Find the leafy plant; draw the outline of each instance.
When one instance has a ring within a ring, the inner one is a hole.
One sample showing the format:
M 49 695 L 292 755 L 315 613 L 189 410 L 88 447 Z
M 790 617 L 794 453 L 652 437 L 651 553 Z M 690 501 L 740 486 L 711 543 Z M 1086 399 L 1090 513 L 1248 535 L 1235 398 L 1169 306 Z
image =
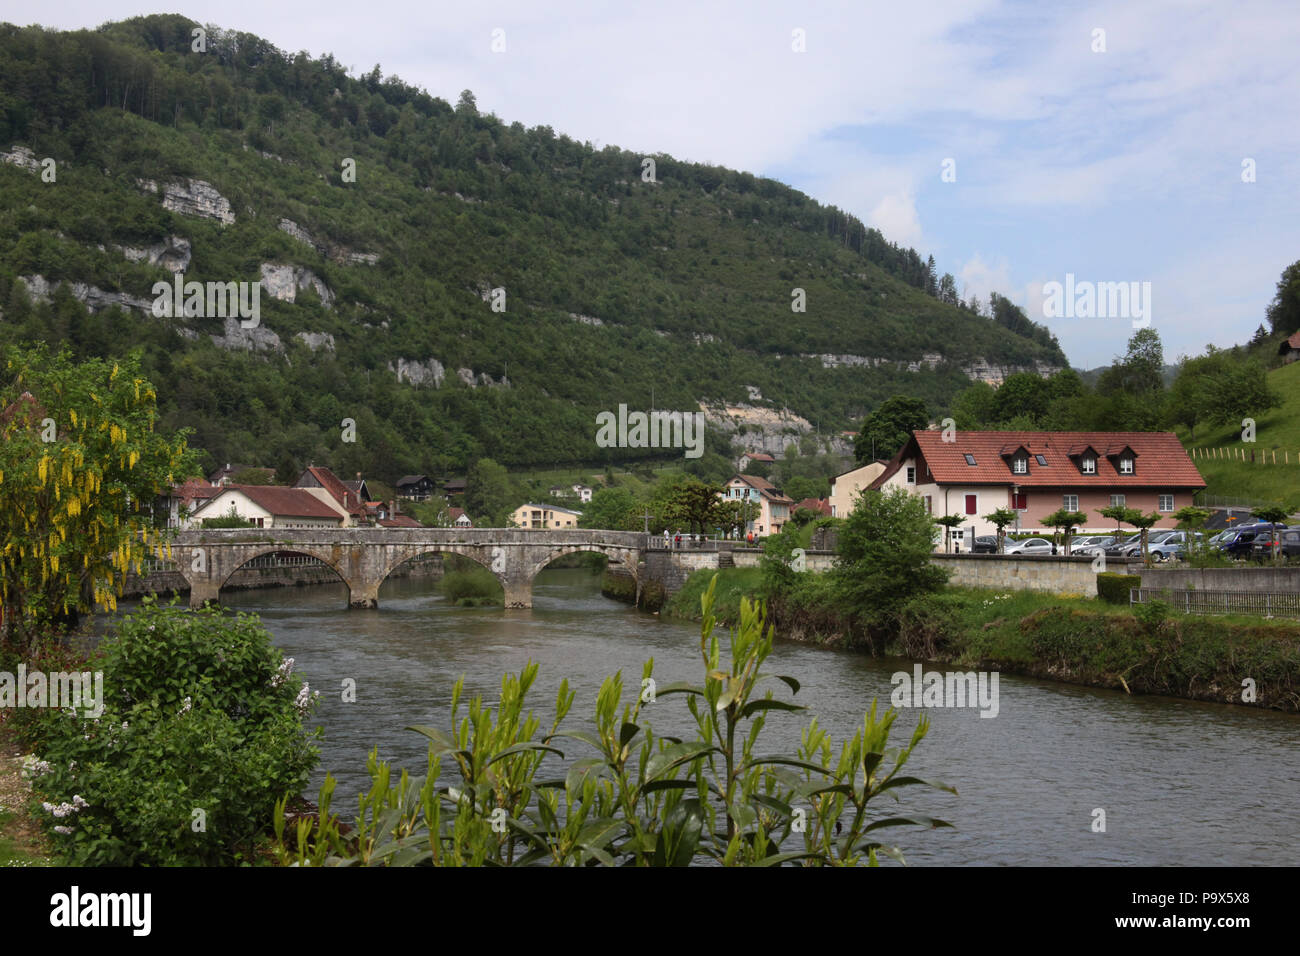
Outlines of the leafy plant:
M 757 746 L 769 712 L 804 710 L 766 687 L 799 693 L 798 680 L 761 671 L 774 646 L 763 608 L 746 601 L 724 657 L 712 612 L 716 577 L 702 601 L 700 652 L 705 681 L 655 688 L 651 659 L 629 702 L 621 674 L 605 679 L 597 695 L 592 729 L 560 729 L 576 697 L 562 682 L 547 733 L 525 702 L 538 670 L 534 663 L 503 679 L 496 710 L 475 696 L 462 715 L 463 681 L 454 686 L 450 728 L 413 727 L 430 740 L 427 772 L 419 777 L 398 775 L 373 752 L 368 766 L 373 786 L 360 800 L 360 814 L 348 833 L 328 810 L 334 784 L 331 776 L 321 790 L 320 814 L 288 823 L 285 799 L 277 806 L 274 825 L 282 861 L 302 865 L 598 865 L 677 866 L 707 862 L 725 865 L 876 865 L 881 854 L 903 861 L 899 848 L 880 842 L 880 830 L 902 825 L 945 828 L 946 822 L 922 816 L 876 816 L 870 802 L 917 784 L 956 793 L 952 788 L 900 773 L 929 727 L 923 716 L 906 747 L 887 749 L 895 711 L 878 716 L 875 701 L 852 739 L 838 749 L 814 719 L 803 731 L 801 745 L 793 754 L 765 754 Z M 683 696 L 696 728 L 692 740 L 656 735 L 648 716 L 671 696 Z

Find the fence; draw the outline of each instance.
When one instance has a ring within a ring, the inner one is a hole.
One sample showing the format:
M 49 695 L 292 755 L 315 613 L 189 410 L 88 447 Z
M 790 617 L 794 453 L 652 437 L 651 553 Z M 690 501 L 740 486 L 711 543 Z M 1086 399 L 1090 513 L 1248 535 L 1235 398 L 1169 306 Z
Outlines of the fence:
M 1246 464 L 1292 465 L 1300 465 L 1300 450 L 1292 457 L 1290 449 L 1264 449 L 1246 448 L 1241 445 L 1224 447 L 1194 448 L 1189 450 L 1189 456 L 1194 460 L 1222 460 L 1235 461 Z
M 1141 604 L 1156 600 L 1162 600 L 1187 613 L 1206 614 L 1225 614 L 1236 613 L 1260 615 L 1268 617 L 1300 617 L 1300 593 L 1216 590 L 1180 590 L 1140 587 L 1130 589 L 1130 604 Z

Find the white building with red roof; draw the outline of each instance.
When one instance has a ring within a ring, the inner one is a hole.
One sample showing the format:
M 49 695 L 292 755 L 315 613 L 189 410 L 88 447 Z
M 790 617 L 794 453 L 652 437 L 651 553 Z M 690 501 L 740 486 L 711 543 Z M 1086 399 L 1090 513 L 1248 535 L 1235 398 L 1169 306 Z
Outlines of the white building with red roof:
M 927 510 L 935 516 L 958 514 L 969 519 L 959 533 L 969 536 L 995 534 L 996 528 L 982 516 L 1001 508 L 1016 511 L 1021 529 L 1044 529 L 1043 517 L 1063 508 L 1090 515 L 1084 530 L 1113 531 L 1116 522 L 1102 517 L 1096 511 L 1116 504 L 1162 515 L 1155 527 L 1174 527 L 1173 513 L 1193 503 L 1193 495 L 1207 485 L 1175 434 L 1167 432 L 1066 432 L 917 430 L 870 487 L 877 489 L 901 488 L 925 499 Z
M 190 527 L 201 527 L 205 519 L 223 518 L 232 515 L 245 519 L 257 527 L 272 528 L 302 528 L 341 527 L 343 519 L 337 510 L 327 505 L 305 489 L 269 486 L 227 484 L 215 495 L 196 507 L 189 520 Z

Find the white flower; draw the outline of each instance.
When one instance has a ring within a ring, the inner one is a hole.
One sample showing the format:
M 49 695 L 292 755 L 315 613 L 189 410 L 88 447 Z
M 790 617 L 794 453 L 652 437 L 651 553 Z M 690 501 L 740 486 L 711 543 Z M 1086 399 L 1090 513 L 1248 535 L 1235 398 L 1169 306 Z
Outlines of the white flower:
M 183 701 L 183 706 L 178 713 L 178 717 L 187 713 L 192 709 L 192 699 L 187 696 Z
M 320 697 L 319 692 L 314 692 L 310 691 L 309 684 L 304 682 L 295 700 L 295 706 L 300 717 L 305 717 L 312 703 Z
M 271 682 L 272 688 L 278 688 L 286 682 L 294 667 L 295 663 L 295 659 L 291 657 L 285 659 L 279 667 L 276 674 L 272 677 Z
M 73 832 L 71 828 L 66 826 L 54 826 L 54 832 L 59 833 L 65 835 L 69 835 Z
M 87 808 L 89 805 L 85 799 L 79 795 L 74 795 L 72 799 L 72 803 L 75 809 L 79 811 L 81 809 Z

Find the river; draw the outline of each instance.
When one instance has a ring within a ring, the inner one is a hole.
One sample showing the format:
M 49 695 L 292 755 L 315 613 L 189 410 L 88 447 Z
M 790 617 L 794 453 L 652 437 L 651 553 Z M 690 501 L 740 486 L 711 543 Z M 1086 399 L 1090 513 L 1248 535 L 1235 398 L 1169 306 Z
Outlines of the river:
M 930 814 L 953 823 L 956 829 L 889 831 L 912 865 L 1295 865 L 1295 832 L 1300 821 L 1300 716 L 1162 697 L 1147 697 L 1001 675 L 998 716 L 981 719 L 978 708 L 928 709 L 932 727 L 908 764 L 910 773 L 956 786 L 958 795 L 914 788 L 900 790 L 901 804 L 883 803 L 878 811 Z M 296 658 L 295 674 L 323 693 L 312 719 L 324 729 L 320 766 L 308 793 L 313 796 L 328 769 L 340 782 L 333 806 L 346 818 L 369 781 L 364 764 L 373 745 L 393 764 L 422 774 L 426 765 L 426 740 L 402 728 L 415 723 L 447 727 L 452 683 L 464 674 L 467 690 L 495 702 L 502 675 L 535 660 L 541 668 L 529 700 L 547 728 L 559 683 L 564 676 L 578 693 L 567 724 L 588 719 L 603 677 L 621 669 L 629 701 L 646 657 L 655 657 L 657 682 L 700 681 L 699 627 L 648 615 L 600 595 L 598 574 L 558 568 L 538 575 L 532 610 L 468 609 L 447 605 L 429 580 L 396 579 L 384 583 L 378 610 L 348 610 L 342 585 L 223 593 L 226 606 L 258 613 L 286 655 Z M 895 671 L 912 671 L 912 662 L 779 641 L 765 671 L 793 675 L 803 686 L 795 701 L 810 707 L 806 713 L 772 713 L 760 750 L 793 751 L 810 714 L 839 741 L 853 733 L 874 696 L 887 705 Z M 645 710 L 657 732 L 685 731 L 689 725 L 682 697 L 667 697 Z M 894 726 L 891 744 L 906 743 L 921 711 L 905 708 Z M 342 702 L 342 681 L 356 680 L 356 703 Z M 1093 832 L 1094 809 L 1105 810 L 1105 832 Z

